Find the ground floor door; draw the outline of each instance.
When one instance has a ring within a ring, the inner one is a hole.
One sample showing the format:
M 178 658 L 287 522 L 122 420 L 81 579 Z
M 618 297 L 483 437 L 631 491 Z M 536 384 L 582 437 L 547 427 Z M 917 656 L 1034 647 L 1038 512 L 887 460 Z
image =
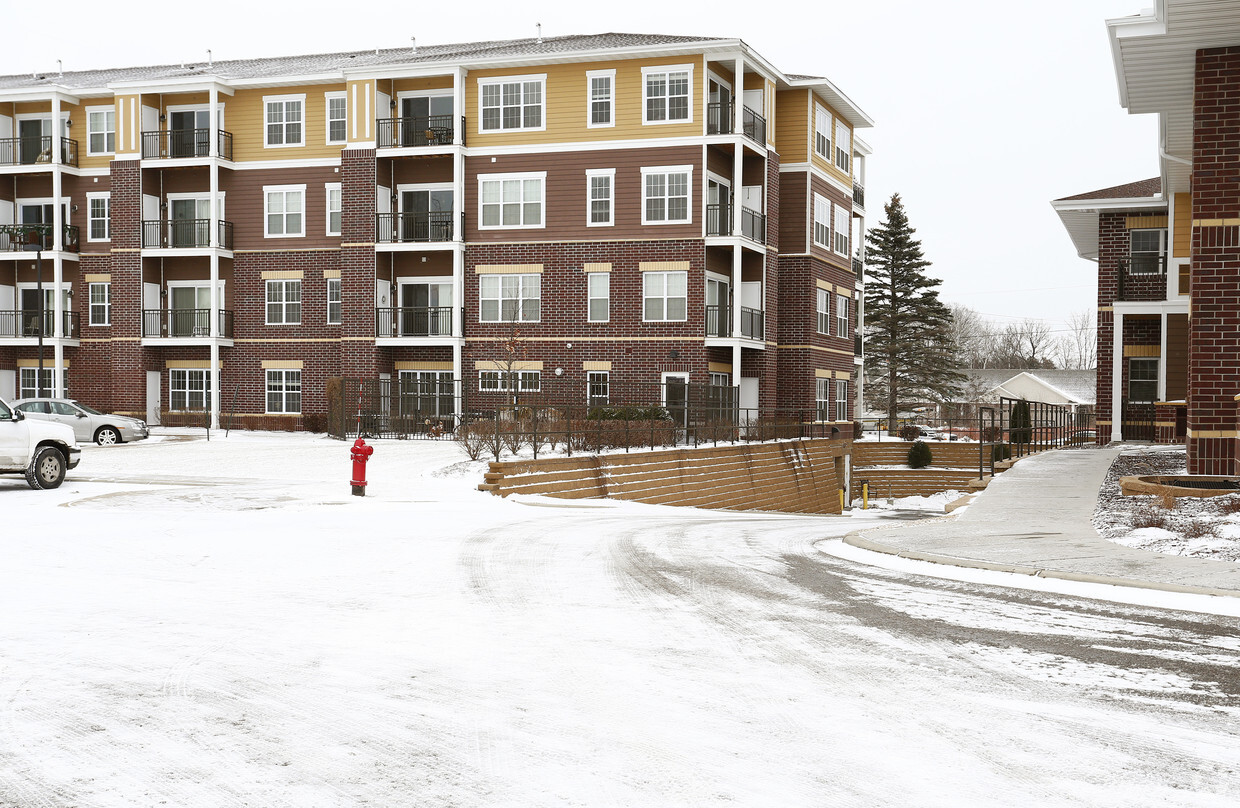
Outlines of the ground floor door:
M 146 371 L 146 420 L 149 425 L 157 425 L 161 423 L 160 417 L 161 407 L 161 375 L 159 371 Z

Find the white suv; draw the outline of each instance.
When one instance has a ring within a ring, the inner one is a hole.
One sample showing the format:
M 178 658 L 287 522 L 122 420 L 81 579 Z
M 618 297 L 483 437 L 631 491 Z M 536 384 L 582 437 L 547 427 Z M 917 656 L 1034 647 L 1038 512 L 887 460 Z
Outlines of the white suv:
M 22 473 L 33 489 L 54 489 L 60 485 L 67 471 L 78 466 L 81 451 L 72 429 L 62 424 L 26 419 L 23 414 L 14 410 L 4 401 L 0 399 L 0 474 Z

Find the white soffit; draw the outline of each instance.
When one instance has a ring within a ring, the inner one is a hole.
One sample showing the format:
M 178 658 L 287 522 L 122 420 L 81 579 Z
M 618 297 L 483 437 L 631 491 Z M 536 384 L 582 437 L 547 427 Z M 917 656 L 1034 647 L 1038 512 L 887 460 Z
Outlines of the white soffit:
M 1051 202 L 1074 245 L 1080 257 L 1090 260 L 1098 260 L 1099 220 L 1099 213 L 1106 212 L 1130 210 L 1136 212 L 1152 210 L 1165 213 L 1167 202 L 1160 196 L 1146 199 L 1109 199 L 1059 200 Z

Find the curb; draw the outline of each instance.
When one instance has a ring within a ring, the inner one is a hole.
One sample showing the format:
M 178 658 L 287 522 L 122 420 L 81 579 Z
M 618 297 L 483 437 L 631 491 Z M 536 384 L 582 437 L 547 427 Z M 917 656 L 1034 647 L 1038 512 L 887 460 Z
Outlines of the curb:
M 1236 590 L 1153 582 L 1136 579 L 1067 571 L 1024 565 L 1004 564 L 924 552 L 903 550 L 865 538 L 861 530 L 847 535 L 843 538 L 843 543 L 861 549 L 907 559 L 952 566 L 1010 573 L 1035 577 L 1177 593 L 1233 598 L 1240 598 L 1240 591 Z

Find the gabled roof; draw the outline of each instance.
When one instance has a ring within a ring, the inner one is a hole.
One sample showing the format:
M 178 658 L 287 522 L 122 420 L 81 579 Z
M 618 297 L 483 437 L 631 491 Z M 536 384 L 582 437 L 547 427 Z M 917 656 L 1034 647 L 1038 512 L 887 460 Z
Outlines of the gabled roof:
M 1014 393 L 1008 387 L 1021 378 L 1046 390 L 1050 397 L 1056 395 L 1071 403 L 1082 404 L 1095 404 L 1097 369 L 1080 370 L 1037 369 L 972 369 L 964 371 L 986 388 L 989 394 L 1008 395 Z
M 1092 200 L 1143 199 L 1159 195 L 1162 189 L 1161 181 L 1159 177 L 1147 179 L 1087 192 L 1062 198 L 1054 201 L 1061 202 L 1083 200 Z
M 1051 202 L 1075 246 L 1080 257 L 1097 261 L 1098 253 L 1098 214 L 1103 211 L 1119 211 L 1128 210 L 1154 212 L 1166 210 L 1166 201 L 1162 193 L 1162 179 L 1151 178 L 1061 198 Z

